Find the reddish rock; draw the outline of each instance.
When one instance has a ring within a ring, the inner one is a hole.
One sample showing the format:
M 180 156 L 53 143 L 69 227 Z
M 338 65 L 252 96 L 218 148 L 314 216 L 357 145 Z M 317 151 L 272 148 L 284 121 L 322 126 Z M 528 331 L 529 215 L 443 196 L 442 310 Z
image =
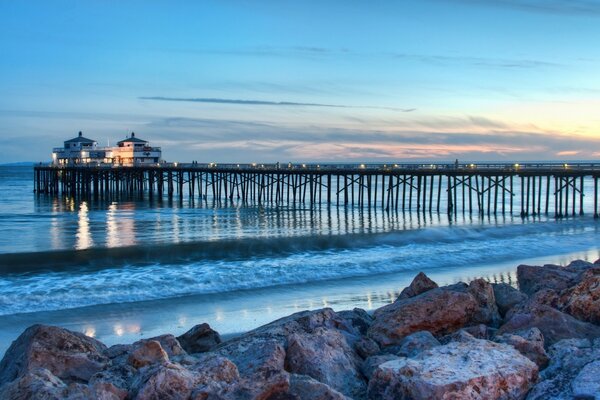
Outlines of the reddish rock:
M 555 265 L 534 266 L 524 265 L 517 266 L 517 277 L 520 290 L 529 296 L 542 289 L 550 289 L 558 291 L 565 289 L 575 284 L 580 272 L 575 270 Z
M 169 360 L 167 353 L 163 349 L 158 341 L 150 340 L 143 343 L 128 356 L 128 363 L 135 368 L 140 368 L 149 365 L 165 362 Z
M 221 339 L 219 333 L 213 330 L 206 322 L 195 326 L 185 333 L 177 338 L 183 349 L 189 353 L 198 353 L 210 351 L 212 349 L 217 345 L 221 343 Z
M 369 336 L 383 346 L 392 346 L 400 343 L 402 339 L 412 333 L 425 330 L 440 336 L 453 332 L 472 322 L 472 317 L 479 312 L 479 304 L 475 297 L 469 293 L 445 288 L 436 288 L 411 298 L 400 300 L 376 310 L 374 314 L 375 319 L 368 332 Z
M 499 313 L 503 318 L 507 312 L 516 305 L 526 300 L 527 300 L 528 296 L 524 293 L 520 291 L 508 284 L 504 283 L 498 284 L 491 284 L 494 291 L 494 295 Z
M 437 283 L 433 281 L 422 272 L 419 272 L 415 277 L 409 286 L 402 290 L 397 300 L 399 300 L 414 297 L 427 291 L 434 289 L 438 287 Z
M 186 400 L 190 398 L 195 382 L 195 377 L 193 373 L 178 365 L 167 362 L 163 364 L 150 366 L 142 370 L 132 383 L 132 388 L 130 392 L 132 398 L 138 400 L 156 400 L 160 399 L 181 400 Z
M 549 357 L 544 348 L 544 338 L 541 332 L 538 328 L 533 328 L 513 334 L 508 333 L 496 336 L 493 340 L 499 343 L 504 343 L 512 346 L 522 354 L 537 364 L 540 369 L 544 369 L 548 365 Z
M 584 272 L 580 281 L 576 285 L 561 292 L 558 300 L 559 308 L 571 315 L 581 320 L 598 324 L 600 324 L 600 268 L 592 268 Z
M 366 383 L 360 372 L 361 359 L 355 353 L 343 334 L 336 330 L 324 328 L 318 328 L 308 334 L 304 333 L 293 334 L 289 337 L 286 358 L 286 368 L 289 372 L 309 376 L 354 399 L 364 398 L 366 391 Z
M 11 381 L 26 374 L 31 371 L 38 368 L 44 368 L 57 377 L 63 380 L 87 381 L 91 376 L 105 367 L 109 359 L 101 353 L 107 349 L 105 345 L 94 339 L 79 333 L 56 327 L 41 325 L 33 325 L 24 331 L 12 344 L 6 352 L 4 357 L 0 363 L 0 385 Z
M 560 340 L 570 338 L 585 338 L 592 339 L 600 336 L 600 327 L 578 320 L 567 314 L 546 305 L 537 303 L 532 299 L 512 309 L 507 315 L 505 319 L 506 323 L 499 328 L 497 335 L 501 335 L 507 333 L 513 333 L 536 327 L 541 331 L 545 340 L 545 345 L 549 346 Z
M 386 400 L 455 399 L 523 399 L 538 378 L 538 367 L 510 346 L 472 338 L 463 342 L 454 342 L 444 346 L 435 347 L 420 354 L 414 358 L 403 358 L 381 364 L 374 372 L 369 383 L 369 398 Z

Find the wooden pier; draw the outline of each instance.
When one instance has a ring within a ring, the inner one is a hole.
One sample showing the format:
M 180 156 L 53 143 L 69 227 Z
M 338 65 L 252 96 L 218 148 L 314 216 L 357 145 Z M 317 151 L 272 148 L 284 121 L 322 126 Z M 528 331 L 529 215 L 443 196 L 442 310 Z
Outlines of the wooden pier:
M 518 213 L 522 216 L 553 214 L 557 218 L 588 213 L 598 218 L 598 180 L 600 176 L 600 164 L 531 163 L 527 164 L 347 164 L 343 165 L 317 164 L 200 164 L 165 163 L 149 166 L 82 165 L 68 166 L 40 165 L 34 167 L 34 189 L 36 193 L 77 197 L 110 198 L 135 195 L 183 200 L 184 196 L 219 202 L 238 200 L 245 203 L 292 204 L 371 207 L 403 211 L 493 214 Z M 586 193 L 590 193 L 593 199 L 586 198 Z

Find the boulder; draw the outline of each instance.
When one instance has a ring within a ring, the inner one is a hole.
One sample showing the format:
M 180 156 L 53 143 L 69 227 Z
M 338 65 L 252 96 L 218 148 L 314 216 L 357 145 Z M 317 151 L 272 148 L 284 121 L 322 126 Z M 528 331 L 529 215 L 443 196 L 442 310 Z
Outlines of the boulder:
M 424 352 L 413 358 L 402 358 L 381 364 L 374 372 L 369 383 L 368 392 L 370 399 L 407 399 L 419 400 L 424 399 L 523 399 L 538 378 L 538 367 L 510 346 L 479 339 L 472 338 L 462 342 L 455 342 L 442 346 L 438 346 Z
M 373 340 L 367 337 L 364 337 L 357 340 L 354 344 L 354 348 L 356 352 L 360 357 L 364 359 L 376 354 L 379 353 L 380 349 L 379 345 Z
M 517 278 L 520 290 L 529 296 L 542 289 L 552 289 L 558 291 L 565 289 L 575 284 L 580 272 L 560 266 L 554 265 L 535 266 L 523 265 L 517 266 Z
M 65 398 L 66 384 L 56 377 L 48 370 L 44 368 L 31 368 L 16 379 L 0 387 L 0 398 L 14 400 L 59 400 Z
M 177 338 L 183 349 L 189 353 L 200 353 L 209 351 L 217 345 L 221 343 L 221 339 L 219 333 L 215 331 L 206 323 L 203 323 L 193 327 L 185 333 Z
M 545 368 L 548 365 L 549 359 L 544 347 L 544 338 L 540 330 L 534 327 L 524 331 L 516 332 L 513 334 L 508 333 L 496 336 L 493 340 L 499 343 L 504 343 L 512 346 L 522 354 L 537 364 L 540 370 Z
M 397 360 L 401 358 L 393 354 L 380 354 L 378 355 L 372 356 L 368 358 L 362 363 L 361 367 L 361 371 L 368 381 L 379 365 L 392 360 Z
M 497 284 L 492 284 L 494 295 L 499 313 L 503 318 L 507 312 L 516 305 L 526 300 L 527 300 L 528 296 L 510 285 L 505 283 L 501 283 Z
M 167 354 L 163 349 L 158 341 L 152 340 L 144 342 L 131 353 L 128 358 L 128 363 L 135 368 L 140 368 L 148 365 L 166 362 L 170 359 Z
M 0 364 L 0 385 L 25 375 L 34 369 L 45 368 L 53 375 L 63 380 L 70 381 L 87 381 L 91 376 L 105 367 L 108 361 L 107 357 L 102 354 L 106 347 L 101 342 L 77 332 L 73 332 L 62 328 L 42 325 L 33 325 L 24 331 L 10 346 Z
M 404 357 L 413 357 L 428 349 L 442 345 L 429 331 L 419 331 L 405 337 L 400 343 L 395 353 L 399 356 Z
M 489 325 L 495 327 L 499 326 L 501 320 L 496 303 L 494 292 L 492 285 L 483 279 L 479 278 L 472 281 L 468 287 L 468 292 L 476 299 L 478 306 L 475 312 L 471 317 L 471 323 L 480 323 Z
M 291 400 L 350 400 L 350 399 L 327 385 L 316 380 L 308 376 L 292 374 L 290 377 L 290 385 L 289 392 L 287 393 L 285 398 Z
M 185 400 L 190 398 L 195 382 L 195 377 L 193 373 L 178 365 L 167 362 L 162 364 L 156 364 L 140 370 L 140 374 L 135 377 L 130 392 L 132 398 L 138 400 L 164 399 L 177 400 Z
M 578 319 L 600 325 L 600 268 L 595 267 L 587 270 L 583 273 L 579 282 L 575 285 L 561 292 L 558 301 L 559 308 Z
M 288 345 L 285 362 L 287 371 L 297 374 L 309 376 L 354 399 L 364 398 L 366 393 L 366 383 L 360 371 L 361 361 L 343 335 L 339 331 L 320 327 L 309 333 L 293 333 L 288 340 Z
M 540 330 L 543 335 L 546 346 L 550 346 L 560 340 L 571 338 L 583 338 L 592 339 L 600 336 L 600 327 L 578 320 L 567 314 L 546 305 L 537 303 L 534 298 L 512 309 L 507 315 L 505 319 L 506 323 L 499 328 L 497 335 L 501 335 L 507 333 L 512 333 L 536 327 Z
M 354 310 L 348 310 L 337 312 L 337 316 L 346 322 L 346 325 L 353 327 L 355 331 L 363 335 L 367 334 L 368 329 L 372 323 L 373 317 L 369 314 L 363 309 L 357 308 L 352 309 Z
M 399 300 L 414 297 L 429 290 L 434 289 L 438 287 L 437 283 L 433 281 L 422 272 L 419 272 L 415 277 L 409 286 L 402 290 L 397 300 Z
M 162 348 L 167 354 L 170 357 L 187 354 L 173 334 L 165 334 L 159 336 L 140 340 L 132 344 L 133 347 L 136 348 L 140 346 L 149 341 L 155 341 L 159 342 Z
M 565 399 L 594 399 L 588 395 L 589 389 L 595 387 L 590 382 L 588 374 L 595 371 L 595 365 L 584 371 L 585 366 L 600 361 L 600 339 L 593 343 L 586 339 L 566 339 L 553 344 L 548 350 L 550 362 L 547 368 L 540 373 L 540 381 L 529 393 L 528 400 Z M 575 388 L 581 393 L 581 397 L 575 397 Z M 598 371 L 592 379 L 598 381 Z M 574 381 L 579 375 L 579 381 Z
M 445 288 L 436 288 L 411 298 L 402 299 L 378 309 L 374 313 L 375 319 L 367 334 L 383 347 L 399 344 L 403 338 L 415 332 L 427 330 L 438 337 L 455 331 L 472 322 L 473 315 L 479 316 L 479 304 L 473 295 L 469 293 L 461 286 L 455 286 L 451 289 Z
M 592 398 L 596 400 L 600 400 L 600 360 L 596 360 L 585 365 L 573 380 L 571 384 L 574 398 Z

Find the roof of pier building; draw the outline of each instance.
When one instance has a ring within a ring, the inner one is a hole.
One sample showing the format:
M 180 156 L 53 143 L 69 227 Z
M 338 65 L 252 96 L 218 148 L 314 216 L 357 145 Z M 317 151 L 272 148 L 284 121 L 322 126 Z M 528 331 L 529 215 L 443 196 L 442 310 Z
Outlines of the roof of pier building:
M 97 141 L 84 137 L 83 136 L 81 131 L 79 131 L 78 136 L 74 138 L 68 140 L 64 142 L 65 144 L 70 143 L 94 143 Z
M 129 143 L 142 144 L 148 143 L 148 141 L 143 140 L 136 137 L 134 132 L 132 132 L 130 137 L 125 139 L 118 142 L 118 145 L 122 147 L 125 143 Z

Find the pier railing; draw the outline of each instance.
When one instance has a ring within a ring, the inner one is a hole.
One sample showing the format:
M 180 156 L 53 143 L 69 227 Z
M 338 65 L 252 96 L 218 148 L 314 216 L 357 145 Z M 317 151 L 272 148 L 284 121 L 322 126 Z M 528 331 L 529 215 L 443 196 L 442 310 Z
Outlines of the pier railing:
M 105 197 L 123 195 L 142 195 L 183 199 L 186 194 L 191 198 L 216 201 L 234 201 L 281 204 L 322 204 L 342 206 L 379 207 L 389 210 L 415 210 L 421 212 L 463 212 L 484 214 L 511 213 L 516 209 L 523 216 L 553 213 L 557 217 L 589 212 L 598 217 L 598 179 L 600 175 L 600 163 L 370 163 L 358 164 L 246 163 L 163 163 L 120 166 L 111 164 L 39 165 L 35 167 L 35 192 L 42 194 Z M 591 191 L 592 199 L 585 195 Z

